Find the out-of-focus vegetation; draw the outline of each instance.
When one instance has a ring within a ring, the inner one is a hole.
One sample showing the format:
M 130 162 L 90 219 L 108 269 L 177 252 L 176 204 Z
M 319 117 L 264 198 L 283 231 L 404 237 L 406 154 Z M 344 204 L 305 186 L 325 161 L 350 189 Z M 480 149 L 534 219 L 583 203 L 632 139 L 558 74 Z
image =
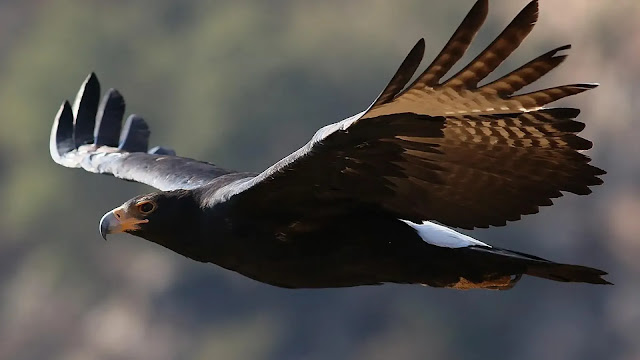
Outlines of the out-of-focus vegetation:
M 590 197 L 567 196 L 556 201 L 557 205 L 508 227 L 472 232 L 481 240 L 565 262 L 581 263 L 610 270 L 614 287 L 554 283 L 527 278 L 509 292 L 459 291 L 395 285 L 328 290 L 283 290 L 260 284 L 215 266 L 192 262 L 160 247 L 129 236 L 115 237 L 105 244 L 96 230 L 101 214 L 136 194 L 151 190 L 147 187 L 56 166 L 48 155 L 48 132 L 60 102 L 73 97 L 85 75 L 95 70 L 105 87 L 118 87 L 125 96 L 129 110 L 145 116 L 153 129 L 152 143 L 173 146 L 181 155 L 204 159 L 229 168 L 258 171 L 304 144 L 317 128 L 361 111 L 378 94 L 417 38 L 426 37 L 428 60 L 436 55 L 471 6 L 473 0 L 441 1 L 217 1 L 176 0 L 136 1 L 30 0 L 0 3 L 0 313 L 0 358 L 7 359 L 452 359 L 640 359 L 640 121 L 640 2 L 634 1 L 541 0 L 541 19 L 531 36 L 499 72 L 504 73 L 546 50 L 571 42 L 574 46 L 567 62 L 537 86 L 586 81 L 602 82 L 600 88 L 562 102 L 583 109 L 580 119 L 588 124 L 584 134 L 596 143 L 590 155 L 610 173 Z M 505 26 L 525 1 L 493 0 L 488 21 L 472 51 L 472 56 Z

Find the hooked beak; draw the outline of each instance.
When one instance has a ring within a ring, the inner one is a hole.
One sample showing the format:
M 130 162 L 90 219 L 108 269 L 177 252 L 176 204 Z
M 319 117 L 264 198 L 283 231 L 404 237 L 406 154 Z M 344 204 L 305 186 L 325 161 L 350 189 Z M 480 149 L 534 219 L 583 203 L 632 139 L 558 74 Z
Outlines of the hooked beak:
M 121 207 L 119 207 L 105 214 L 101 219 L 99 227 L 101 236 L 106 240 L 108 234 L 125 232 L 133 230 L 137 230 L 140 228 L 139 224 L 146 223 L 150 220 L 146 219 L 138 219 L 129 215 L 126 210 Z

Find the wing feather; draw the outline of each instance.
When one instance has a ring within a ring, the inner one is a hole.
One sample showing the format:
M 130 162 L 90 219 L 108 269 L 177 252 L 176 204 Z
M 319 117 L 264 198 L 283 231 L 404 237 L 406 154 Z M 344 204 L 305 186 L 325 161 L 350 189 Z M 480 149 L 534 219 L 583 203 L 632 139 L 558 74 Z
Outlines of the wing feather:
M 388 84 L 371 107 L 386 103 L 393 99 L 407 84 L 416 71 L 422 60 L 425 48 L 425 44 L 424 39 L 420 39 L 414 46 Z
M 592 87 L 596 84 L 581 84 L 565 86 L 514 96 L 513 93 L 534 82 L 560 64 L 566 56 L 556 54 L 560 51 L 570 49 L 567 44 L 542 55 L 505 76 L 478 88 L 479 82 L 496 69 L 522 42 L 531 31 L 537 21 L 538 13 L 538 1 L 534 0 L 527 5 L 487 48 L 461 70 L 446 81 L 439 83 L 441 78 L 461 57 L 486 17 L 485 2 L 479 1 L 462 23 L 443 51 L 416 81 L 391 100 L 376 102 L 361 118 L 367 118 L 404 112 L 411 112 L 428 115 L 481 114 L 505 113 L 538 109 L 544 105 L 564 97 L 576 94 Z
M 118 148 L 119 150 L 129 152 L 147 152 L 150 133 L 149 127 L 143 118 L 137 115 L 133 114 L 127 118 L 123 131 L 122 131 Z
M 559 65 L 566 59 L 567 55 L 557 55 L 558 52 L 570 49 L 571 45 L 565 45 L 552 50 L 540 56 L 519 68 L 504 76 L 492 82 L 482 86 L 481 90 L 492 94 L 496 94 L 500 96 L 506 96 L 511 95 L 526 86 L 533 83 Z
M 109 89 L 103 98 L 98 110 L 94 132 L 94 144 L 98 146 L 106 145 L 112 147 L 118 147 L 122 125 L 122 121 L 125 111 L 125 101 L 121 94 L 116 89 Z
M 595 84 L 564 85 L 517 95 L 513 93 L 539 79 L 561 63 L 566 56 L 558 53 L 570 47 L 562 46 L 542 55 L 504 76 L 483 86 L 477 85 L 501 64 L 522 42 L 534 26 L 538 15 L 538 1 L 530 2 L 490 45 L 458 73 L 445 82 L 439 81 L 461 57 L 486 17 L 487 1 L 479 0 L 438 56 L 416 80 L 404 90 L 399 90 L 415 70 L 422 51 L 420 41 L 413 49 L 389 84 L 368 110 L 338 123 L 321 128 L 308 144 L 252 179 L 220 189 L 210 203 L 229 199 L 249 213 L 253 211 L 304 212 L 332 211 L 336 203 L 378 207 L 400 218 L 414 221 L 435 220 L 450 226 L 466 228 L 500 226 L 537 212 L 541 206 L 548 206 L 565 192 L 588 195 L 591 186 L 601 184 L 604 171 L 591 165 L 589 157 L 579 152 L 591 148 L 591 142 L 577 135 L 585 125 L 575 120 L 580 110 L 569 108 L 543 108 L 550 102 L 594 88 Z
M 581 84 L 564 85 L 536 91 L 511 97 L 510 99 L 520 104 L 527 109 L 538 108 L 568 96 L 575 95 L 594 88 L 598 86 L 598 84 L 586 83 Z
M 442 85 L 454 88 L 475 88 L 480 81 L 493 71 L 518 47 L 533 28 L 538 18 L 538 1 L 532 1 L 522 10 L 504 30 L 493 42 L 472 61 L 459 72 L 448 80 Z
M 73 136 L 76 147 L 93 142 L 93 132 L 95 124 L 95 115 L 97 110 L 100 97 L 100 85 L 94 73 L 91 73 L 82 84 L 80 90 L 77 94 L 72 108 L 73 112 L 73 119 L 74 129 Z
M 100 85 L 96 76 L 92 72 L 82 84 L 72 108 L 67 100 L 61 106 L 54 120 L 50 140 L 50 153 L 53 160 L 60 165 L 73 168 L 82 168 L 90 172 L 112 175 L 119 178 L 144 183 L 162 190 L 191 189 L 207 185 L 219 177 L 233 173 L 209 163 L 176 156 L 172 150 L 158 146 L 147 152 L 150 133 L 149 127 L 141 116 L 131 115 L 122 127 L 122 118 L 125 107 L 124 98 L 115 90 L 109 90 L 100 104 Z M 240 174 L 245 178 L 251 174 Z
M 456 30 L 453 35 L 441 51 L 421 75 L 409 88 L 415 88 L 434 87 L 440 80 L 457 62 L 464 54 L 487 17 L 488 11 L 488 0 L 478 0 Z

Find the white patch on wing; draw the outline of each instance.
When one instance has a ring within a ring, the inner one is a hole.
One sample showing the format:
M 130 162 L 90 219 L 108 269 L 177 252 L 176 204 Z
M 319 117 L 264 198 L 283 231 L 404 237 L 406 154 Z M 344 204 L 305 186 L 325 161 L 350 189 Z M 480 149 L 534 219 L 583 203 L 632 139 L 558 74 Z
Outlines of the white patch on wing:
M 458 248 L 472 246 L 478 246 L 491 247 L 491 246 L 466 235 L 449 228 L 429 221 L 425 221 L 421 224 L 417 224 L 410 221 L 399 219 L 408 225 L 414 228 L 423 241 L 435 246 L 453 248 Z

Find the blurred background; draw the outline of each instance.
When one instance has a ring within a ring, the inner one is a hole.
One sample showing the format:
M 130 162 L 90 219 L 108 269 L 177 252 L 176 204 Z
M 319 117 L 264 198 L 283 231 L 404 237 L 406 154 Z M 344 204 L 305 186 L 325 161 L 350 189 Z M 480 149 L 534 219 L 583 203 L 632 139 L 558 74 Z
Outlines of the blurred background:
M 106 244 L 97 232 L 100 215 L 135 195 L 152 191 L 149 187 L 60 167 L 48 157 L 48 138 L 52 120 L 62 100 L 72 99 L 88 72 L 96 71 L 105 89 L 116 86 L 126 97 L 128 111 L 144 115 L 153 130 L 152 145 L 171 145 L 180 155 L 206 160 L 231 169 L 259 171 L 303 145 L 317 128 L 361 111 L 378 95 L 416 40 L 426 37 L 428 62 L 435 56 L 472 6 L 473 0 L 439 1 L 245 1 L 149 0 L 143 1 L 27 0 L 0 2 L 0 324 L 0 359 L 609 359 L 640 360 L 640 122 L 640 1 L 541 0 L 541 19 L 531 35 L 495 75 L 503 74 L 545 51 L 570 42 L 574 46 L 567 62 L 534 87 L 539 88 L 573 82 L 601 82 L 600 88 L 565 100 L 560 104 L 582 108 L 580 119 L 588 124 L 583 136 L 594 141 L 594 164 L 609 171 L 604 183 L 589 198 L 570 195 L 556 200 L 556 205 L 507 227 L 470 232 L 480 240 L 564 262 L 584 264 L 608 270 L 614 287 L 566 284 L 526 278 L 511 292 L 461 291 L 399 285 L 320 290 L 286 290 L 264 285 L 213 265 L 196 263 L 151 243 L 129 236 L 115 236 Z M 492 0 L 488 20 L 466 58 L 467 62 L 494 38 L 527 1 Z

